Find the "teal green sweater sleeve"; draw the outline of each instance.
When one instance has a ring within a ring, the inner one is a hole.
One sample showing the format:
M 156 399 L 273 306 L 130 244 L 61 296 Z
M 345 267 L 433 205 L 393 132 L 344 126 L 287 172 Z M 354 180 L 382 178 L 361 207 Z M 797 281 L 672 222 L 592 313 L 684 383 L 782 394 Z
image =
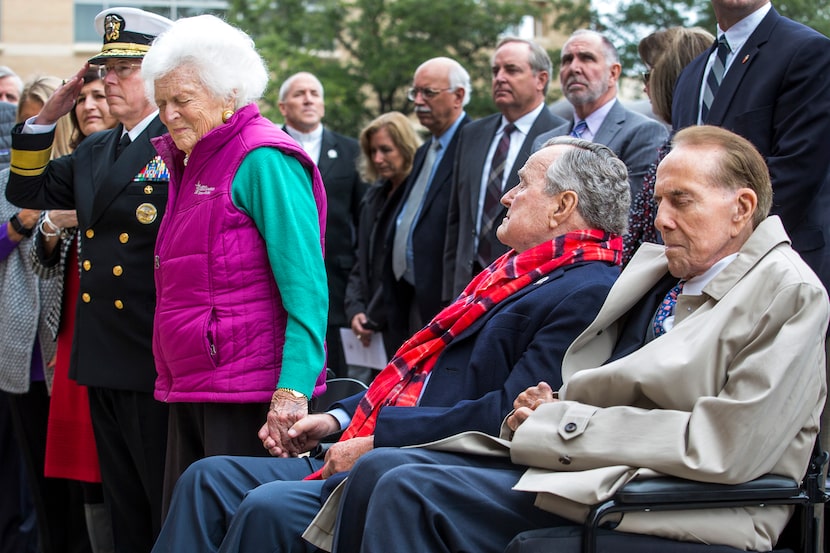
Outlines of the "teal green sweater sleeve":
M 286 332 L 281 372 L 277 386 L 295 389 L 311 397 L 315 382 L 325 363 L 324 343 L 328 310 L 327 282 L 321 247 L 318 214 L 312 191 L 310 175 L 297 159 L 286 155 L 274 148 L 265 147 L 254 150 L 244 159 L 232 182 L 231 195 L 235 205 L 253 219 L 266 244 L 268 257 L 287 317 Z

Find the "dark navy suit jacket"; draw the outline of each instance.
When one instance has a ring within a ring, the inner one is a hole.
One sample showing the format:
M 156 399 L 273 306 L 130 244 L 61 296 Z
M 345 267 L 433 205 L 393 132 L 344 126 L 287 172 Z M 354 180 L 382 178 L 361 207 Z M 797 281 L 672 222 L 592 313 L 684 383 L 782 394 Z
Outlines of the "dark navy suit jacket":
M 781 16 L 772 8 L 737 54 L 722 82 L 705 123 L 726 128 L 750 140 L 767 160 L 772 180 L 774 193 L 772 213 L 780 216 L 795 248 L 817 273 L 826 287 L 830 284 L 830 152 L 828 138 L 830 134 L 830 39 L 812 29 Z M 693 60 L 680 75 L 675 90 L 672 109 L 672 123 L 677 130 L 697 123 L 701 83 L 711 49 Z
M 465 115 L 437 166 L 417 219 L 414 223 L 412 243 L 414 256 L 415 285 L 414 296 L 408 283 L 400 282 L 395 279 L 391 264 L 395 227 L 394 222 L 400 213 L 422 168 L 430 142 L 423 144 L 415 153 L 412 170 L 404 184 L 404 193 L 387 238 L 386 259 L 383 283 L 384 297 L 390 309 L 389 313 L 388 330 L 394 337 L 395 341 L 400 342 L 409 337 L 408 318 L 411 303 L 416 302 L 422 321 L 427 322 L 446 305 L 441 296 L 441 289 L 444 267 L 442 258 L 447 220 L 447 213 L 452 184 L 454 159 L 462 128 L 472 120 Z
M 463 132 L 459 130 L 459 142 L 447 215 L 446 234 L 444 245 L 443 300 L 452 301 L 475 275 L 473 269 L 476 256 L 476 222 L 478 217 L 482 175 L 487 155 L 502 120 L 502 113 L 496 113 L 471 123 Z M 518 171 L 522 168 L 532 152 L 532 144 L 539 134 L 566 122 L 544 107 L 535 120 L 519 150 L 505 181 L 505 192 L 517 185 L 519 181 Z M 496 230 L 506 211 L 505 207 L 496 219 L 487 237 L 491 244 L 494 260 L 508 249 L 496 239 Z
M 440 355 L 429 377 L 418 407 L 386 407 L 380 412 L 375 430 L 374 447 L 411 445 L 428 442 L 468 430 L 476 430 L 497 436 L 500 425 L 519 393 L 541 381 L 546 381 L 556 390 L 561 384 L 561 361 L 568 346 L 594 319 L 619 272 L 618 267 L 602 262 L 589 262 L 561 268 L 527 286 L 496 306 L 453 340 Z M 363 393 L 334 404 L 353 414 Z

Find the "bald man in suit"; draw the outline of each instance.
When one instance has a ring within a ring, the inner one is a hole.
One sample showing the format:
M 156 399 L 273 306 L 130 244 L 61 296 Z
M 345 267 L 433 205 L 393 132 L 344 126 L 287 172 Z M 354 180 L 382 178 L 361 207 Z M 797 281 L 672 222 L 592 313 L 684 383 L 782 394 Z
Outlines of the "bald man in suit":
M 612 43 L 602 34 L 589 30 L 578 30 L 569 37 L 562 49 L 559 78 L 563 93 L 573 108 L 573 114 L 570 120 L 540 135 L 534 142 L 534 151 L 552 137 L 570 134 L 608 146 L 625 162 L 629 170 L 629 180 L 633 198 L 641 190 L 643 179 L 650 164 L 657 162 L 657 151 L 668 136 L 667 128 L 655 120 L 630 110 L 623 106 L 617 98 L 617 85 L 621 72 L 619 55 Z

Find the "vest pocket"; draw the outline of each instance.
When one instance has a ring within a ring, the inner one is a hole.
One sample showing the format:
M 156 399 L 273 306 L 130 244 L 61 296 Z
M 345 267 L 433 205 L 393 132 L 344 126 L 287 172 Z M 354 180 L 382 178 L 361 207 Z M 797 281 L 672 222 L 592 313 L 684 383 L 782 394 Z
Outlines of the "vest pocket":
M 206 338 L 209 357 L 215 368 L 219 365 L 218 353 L 219 349 L 217 341 L 217 323 L 214 310 L 212 309 L 209 316 L 206 332 Z

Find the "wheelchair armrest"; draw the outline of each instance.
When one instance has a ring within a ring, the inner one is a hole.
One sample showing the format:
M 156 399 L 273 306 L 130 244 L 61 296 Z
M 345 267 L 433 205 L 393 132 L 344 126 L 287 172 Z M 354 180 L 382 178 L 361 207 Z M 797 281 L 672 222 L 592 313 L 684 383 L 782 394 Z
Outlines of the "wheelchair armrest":
M 672 477 L 663 477 L 651 479 L 635 480 L 625 485 L 615 496 L 618 503 L 630 505 L 687 502 L 698 502 L 710 500 L 723 501 L 757 501 L 788 498 L 798 494 L 800 490 L 800 483 L 790 478 L 776 475 L 765 475 L 752 481 L 735 485 L 719 484 L 693 481 Z

